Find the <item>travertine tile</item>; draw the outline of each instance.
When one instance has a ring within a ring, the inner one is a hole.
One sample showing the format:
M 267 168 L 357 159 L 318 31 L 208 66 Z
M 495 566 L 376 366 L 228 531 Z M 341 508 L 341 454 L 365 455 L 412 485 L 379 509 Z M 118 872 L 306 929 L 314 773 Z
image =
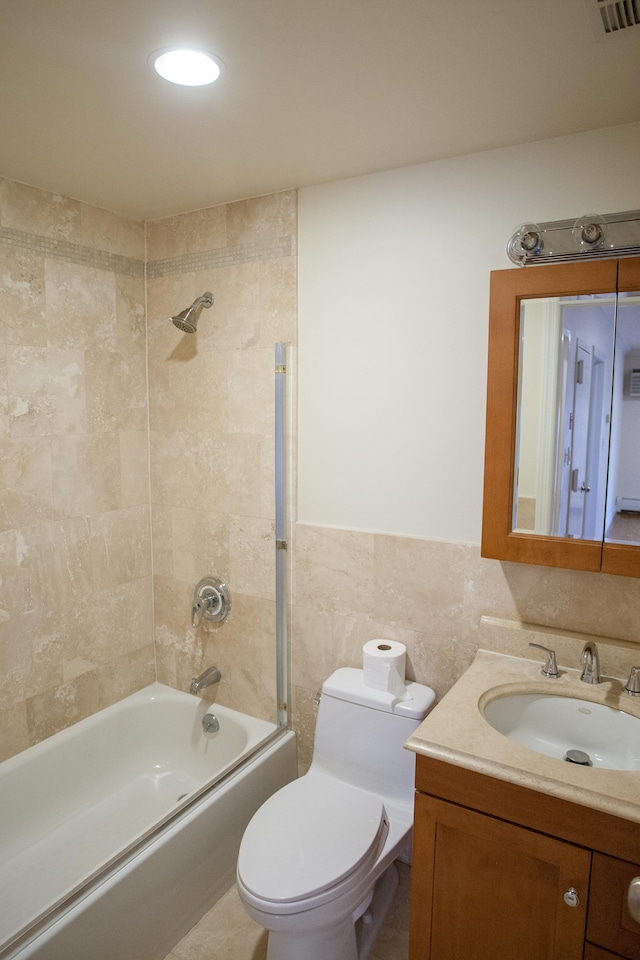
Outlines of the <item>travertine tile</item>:
M 115 703 L 154 682 L 156 674 L 154 660 L 154 653 L 151 629 L 147 633 L 148 642 L 133 652 L 122 656 L 110 661 L 97 671 L 98 683 L 98 704 L 101 709 Z
M 102 434 L 118 430 L 130 430 L 145 431 L 147 422 L 146 379 L 146 359 L 143 350 L 134 352 L 130 349 L 121 351 L 109 350 L 86 351 L 85 367 L 86 375 L 86 418 L 88 431 L 94 434 Z
M 295 719 L 295 725 L 297 752 L 297 767 L 299 776 L 304 775 L 308 770 L 312 761 L 315 730 L 318 706 L 314 693 L 310 690 L 302 687 L 293 687 L 293 697 L 292 712 Z
M 11 436 L 15 438 L 75 433 L 83 433 L 86 429 L 85 375 L 85 353 L 79 350 L 24 346 L 8 347 L 6 355 L 9 423 Z
M 234 885 L 174 948 L 164 960 L 259 960 L 266 960 L 267 942 L 267 933 L 252 921 L 245 912 Z M 410 881 L 410 867 L 398 861 L 399 887 L 386 919 L 370 953 L 371 960 L 406 960 L 408 953 L 408 928 Z
M 89 523 L 87 517 L 81 516 L 23 527 L 16 535 L 16 543 L 18 567 L 23 586 L 25 609 L 47 614 L 59 612 L 68 604 L 76 604 L 97 587 L 93 572 L 93 548 Z
M 128 351 L 138 348 L 143 356 L 146 353 L 145 282 L 143 278 L 118 275 L 115 277 L 116 295 L 116 331 L 117 347 L 121 350 Z
M 120 478 L 120 506 L 124 508 L 132 506 L 147 506 L 149 502 L 149 446 L 147 429 L 135 430 L 118 430 Z
M 295 585 L 294 601 L 297 606 L 360 616 L 370 616 L 374 602 L 374 535 L 354 531 L 299 524 L 296 531 Z
M 226 354 L 224 360 L 228 378 L 228 430 L 232 433 L 255 434 L 273 438 L 275 425 L 274 418 L 274 349 L 272 345 L 266 348 L 256 348 L 249 350 L 233 350 Z
M 46 259 L 45 264 L 46 325 L 49 343 L 58 347 L 102 349 L 115 349 L 117 344 L 116 321 L 116 285 L 114 275 L 107 271 L 60 260 Z
M 223 680 L 216 698 L 218 702 L 266 720 L 275 721 L 276 713 L 276 658 L 275 603 L 232 592 L 234 584 L 230 584 L 232 595 L 232 608 L 229 618 L 222 624 L 204 624 L 195 632 L 205 640 L 203 666 L 214 664 L 220 669 Z
M 295 341 L 295 264 L 291 262 L 292 258 L 280 258 L 271 260 L 242 262 L 213 270 L 203 275 L 197 274 L 196 288 L 209 289 L 214 293 L 215 303 L 211 309 L 202 313 L 198 329 L 198 350 L 243 350 L 261 347 L 268 349 L 276 341 Z
M 10 345 L 39 346 L 46 346 L 44 263 L 42 257 L 28 249 L 0 245 L 0 340 Z
M 187 214 L 148 226 L 148 258 L 162 265 L 146 286 L 140 268 L 145 236 L 140 223 L 45 192 L 2 181 L 0 223 L 20 232 L 26 247 L 0 246 L 0 428 L 4 493 L 0 493 L 1 557 L 0 624 L 9 623 L 22 648 L 3 638 L 7 679 L 32 698 L 31 723 L 35 728 L 39 707 L 52 690 L 81 691 L 96 677 L 100 705 L 145 681 L 151 649 L 150 580 L 148 403 L 154 434 L 151 455 L 154 506 L 158 676 L 182 687 L 208 661 L 224 634 L 190 627 L 190 609 L 195 581 L 210 573 L 232 582 L 234 616 L 225 637 L 233 638 L 237 662 L 225 662 L 224 693 L 260 713 L 274 715 L 273 340 L 296 340 L 295 192 Z M 202 313 L 198 337 L 185 336 L 167 320 L 207 289 L 214 291 L 214 308 Z M 77 696 L 72 718 L 89 709 Z M 29 625 L 35 635 L 25 645 Z
M 408 865 L 396 861 L 396 866 L 399 876 L 399 886 L 384 923 L 370 953 L 370 960 L 407 960 L 408 954 L 411 869 Z
M 147 254 L 149 261 L 162 260 L 182 256 L 203 250 L 220 248 L 226 246 L 227 236 L 227 217 L 225 204 L 147 223 Z
M 6 704 L 22 701 L 63 681 L 62 656 L 62 644 L 56 618 L 37 611 L 25 613 L 10 620 L 0 622 L 0 701 Z
M 377 618 L 400 623 L 406 627 L 421 631 L 429 630 L 434 623 L 439 628 L 444 622 L 452 628 L 461 616 L 464 596 L 465 551 L 463 545 L 427 541 L 416 538 L 396 537 L 377 534 L 374 541 L 375 576 L 373 613 Z
M 0 439 L 0 530 L 19 528 L 40 521 L 48 521 L 58 513 L 54 505 L 51 439 L 46 438 L 8 439 Z
M 143 261 L 145 256 L 145 226 L 143 221 L 127 218 L 87 204 L 80 203 L 80 242 L 89 247 L 126 257 L 134 258 Z
M 76 658 L 82 656 L 95 665 L 105 664 L 138 651 L 152 642 L 153 632 L 151 583 L 149 576 L 140 579 L 124 582 L 83 597 L 80 603 L 70 606 L 66 609 L 64 644 L 65 656 Z M 96 609 L 100 611 L 101 616 L 95 616 Z
M 53 499 L 56 511 L 59 515 L 70 517 L 102 513 L 120 508 L 121 502 L 120 443 L 118 433 L 107 433 L 99 436 L 87 434 L 79 436 L 55 436 L 51 440 Z
M 29 599 L 28 579 L 22 566 L 23 556 L 23 539 L 21 533 L 14 529 L 0 532 L 0 623 L 5 622 L 16 616 L 21 616 L 28 607 Z
M 238 244 L 278 237 L 284 235 L 295 235 L 297 223 L 297 191 L 291 190 L 235 202 L 226 205 L 227 240 L 228 244 Z
M 170 956 L 183 960 L 228 960 L 265 960 L 267 938 L 264 930 L 256 925 L 248 916 L 243 908 L 234 885 L 184 938 L 174 947 Z
M 0 343 L 0 438 L 9 436 L 10 432 L 10 422 L 8 410 L 9 407 L 8 394 L 7 369 L 6 356 L 7 349 L 4 343 Z
M 275 601 L 275 522 L 269 519 L 249 516 L 229 516 L 229 553 L 228 576 L 236 591 L 242 594 Z
M 73 242 L 81 242 L 80 202 L 66 197 L 10 180 L 1 180 L 0 185 L 0 212 L 2 226 L 9 227 L 47 237 L 62 239 Z
M 216 433 L 226 432 L 228 416 L 228 356 L 209 351 L 199 351 L 189 358 L 170 357 L 165 366 L 166 374 L 167 403 L 164 408 L 164 417 L 159 420 L 154 416 L 153 429 L 162 429 L 172 432 L 181 432 L 198 437 L 209 433 L 215 423 Z
M 30 744 L 35 744 L 97 711 L 99 702 L 97 672 L 91 671 L 27 699 L 26 703 L 29 738 Z
M 27 748 L 29 744 L 26 704 L 24 700 L 19 702 L 0 708 L 0 762 L 11 757 Z
M 149 576 L 151 572 L 151 552 L 149 510 L 148 505 L 143 505 L 91 516 L 89 523 L 92 546 L 92 561 L 94 582 L 104 587 L 108 587 Z

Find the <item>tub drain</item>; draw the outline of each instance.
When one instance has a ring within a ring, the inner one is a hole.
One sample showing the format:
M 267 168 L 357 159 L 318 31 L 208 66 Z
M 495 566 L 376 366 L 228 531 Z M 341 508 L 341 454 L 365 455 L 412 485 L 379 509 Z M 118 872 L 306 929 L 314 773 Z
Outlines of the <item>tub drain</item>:
M 571 749 L 566 752 L 565 759 L 568 762 L 580 765 L 592 766 L 592 762 L 591 759 L 587 753 L 577 749 Z

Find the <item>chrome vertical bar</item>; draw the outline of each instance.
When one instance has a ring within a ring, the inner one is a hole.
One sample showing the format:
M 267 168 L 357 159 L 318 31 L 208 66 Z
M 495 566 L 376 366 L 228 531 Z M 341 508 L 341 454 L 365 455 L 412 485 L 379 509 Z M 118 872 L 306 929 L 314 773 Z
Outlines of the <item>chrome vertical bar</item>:
M 287 491 L 286 462 L 286 365 L 287 351 L 285 342 L 276 342 L 275 347 L 275 552 L 276 600 L 276 661 L 277 725 L 285 728 L 288 724 L 289 684 L 288 670 L 289 646 L 288 640 L 287 563 L 286 495 Z

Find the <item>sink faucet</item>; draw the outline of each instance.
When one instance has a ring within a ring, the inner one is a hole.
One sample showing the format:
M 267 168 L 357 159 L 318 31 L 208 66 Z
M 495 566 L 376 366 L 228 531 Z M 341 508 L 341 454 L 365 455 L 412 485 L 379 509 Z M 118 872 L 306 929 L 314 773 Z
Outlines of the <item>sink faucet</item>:
M 596 684 L 601 682 L 600 671 L 599 656 L 596 644 L 589 640 L 583 647 L 582 656 L 582 673 L 580 679 L 583 682 L 590 684 Z
M 190 687 L 190 694 L 199 695 L 201 689 L 212 685 L 221 681 L 221 674 L 218 668 L 214 666 L 208 668 L 200 675 L 192 679 Z

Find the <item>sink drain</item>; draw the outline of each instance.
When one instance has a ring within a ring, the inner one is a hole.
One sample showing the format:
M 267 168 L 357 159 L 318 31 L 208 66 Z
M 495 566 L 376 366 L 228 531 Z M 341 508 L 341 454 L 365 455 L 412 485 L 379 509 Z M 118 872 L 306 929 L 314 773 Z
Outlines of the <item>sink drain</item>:
M 590 757 L 587 753 L 577 749 L 571 749 L 566 752 L 565 759 L 568 762 L 580 765 L 592 766 L 592 762 Z

